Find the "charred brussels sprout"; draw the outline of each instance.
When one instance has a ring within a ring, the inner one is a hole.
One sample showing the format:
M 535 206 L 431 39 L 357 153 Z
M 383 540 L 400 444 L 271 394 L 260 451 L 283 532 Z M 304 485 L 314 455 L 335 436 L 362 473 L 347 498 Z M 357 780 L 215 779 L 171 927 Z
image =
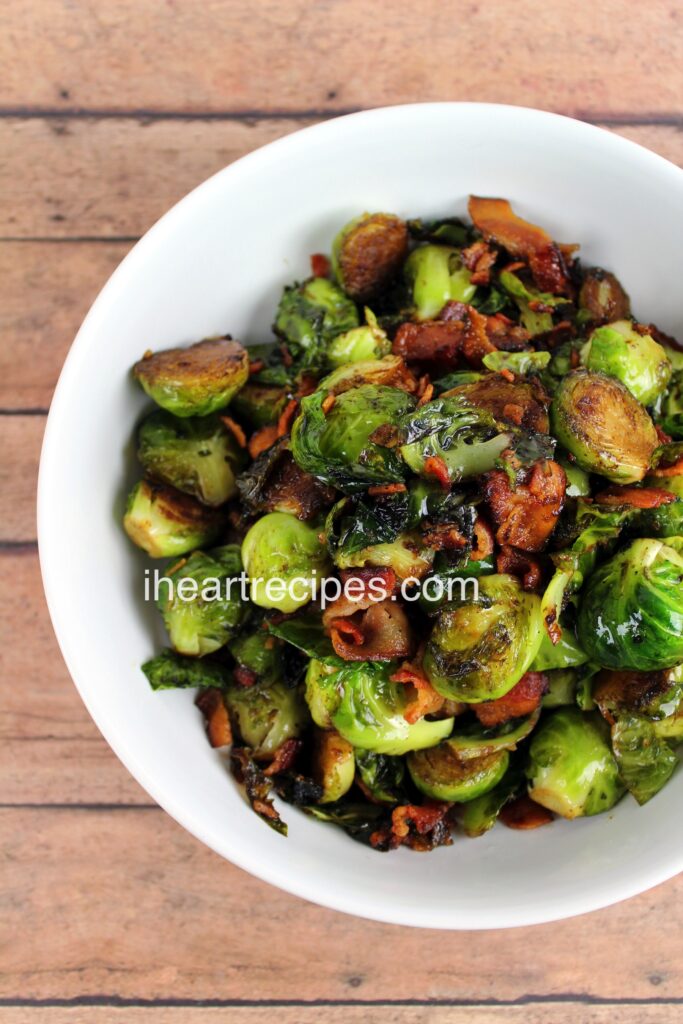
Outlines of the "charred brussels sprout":
M 313 738 L 312 777 L 322 790 L 322 795 L 318 802 L 323 804 L 336 802 L 346 794 L 353 784 L 355 773 L 355 761 L 353 747 L 341 736 L 336 731 L 315 729 Z
M 612 745 L 622 781 L 640 805 L 646 804 L 668 782 L 678 762 L 678 758 L 665 740 L 659 738 L 652 723 L 645 718 L 636 715 L 632 715 L 619 719 L 612 728 Z
M 164 649 L 161 653 L 144 663 L 141 667 L 149 683 L 152 690 L 196 688 L 209 688 L 224 689 L 229 680 L 229 673 L 223 664 L 206 659 L 182 656 L 169 649 Z
M 411 253 L 405 264 L 404 271 L 412 291 L 415 315 L 418 320 L 431 320 L 436 318 L 448 301 L 455 301 L 470 303 L 476 292 L 476 285 L 472 285 L 470 271 L 465 267 L 459 250 L 451 247 L 438 245 L 426 245 L 417 248 Z
M 531 671 L 542 672 L 565 669 L 579 666 L 585 664 L 588 660 L 588 656 L 579 645 L 572 630 L 563 627 L 561 636 L 555 644 L 544 629 L 540 647 L 531 667 Z
M 247 688 L 233 685 L 226 692 L 226 702 L 231 719 L 241 739 L 252 751 L 256 758 L 270 758 L 286 740 L 296 738 L 302 733 L 310 720 L 305 703 L 298 690 L 288 688 L 282 683 L 276 683 L 270 686 L 255 685 Z
M 558 305 L 566 304 L 566 299 L 541 291 L 536 288 L 524 284 L 518 275 L 509 271 L 502 271 L 499 276 L 500 284 L 515 301 L 520 311 L 521 322 L 528 332 L 533 336 L 549 332 L 553 326 L 552 312 Z
M 624 787 L 620 779 L 618 766 L 609 744 L 609 730 L 600 717 L 594 713 L 589 714 L 569 707 L 553 711 L 541 724 L 531 737 L 527 775 L 529 782 L 529 794 L 534 801 L 565 818 L 594 815 L 611 809 L 624 794 Z
M 166 570 L 166 575 L 159 580 L 157 606 L 161 613 L 174 650 L 181 654 L 202 657 L 219 649 L 236 633 L 244 620 L 246 611 L 237 585 L 231 586 L 231 582 L 240 574 L 242 568 L 238 545 L 227 545 L 208 553 L 198 551 Z
M 407 254 L 408 234 L 405 222 L 395 216 L 384 213 L 362 214 L 350 222 L 338 233 L 333 243 L 332 254 L 334 271 L 342 287 L 347 294 L 358 301 L 367 301 L 383 289 L 398 272 Z
M 249 578 L 251 600 L 260 607 L 277 609 L 285 613 L 291 613 L 304 605 L 311 599 L 316 579 L 322 577 L 327 563 L 326 550 L 317 531 L 290 514 L 275 511 L 260 518 L 249 530 L 242 544 L 242 558 L 246 574 Z
M 314 277 L 301 284 L 285 288 L 279 305 L 274 327 L 277 334 L 287 342 L 301 367 L 320 367 L 324 365 L 327 346 L 333 339 L 359 325 L 358 311 L 355 305 L 335 283 L 323 277 Z
M 405 764 L 403 758 L 374 753 L 367 750 L 355 750 L 355 757 L 356 767 L 360 782 L 373 801 L 385 804 L 394 805 L 400 803 L 404 798 L 403 788 L 405 776 Z
M 683 662 L 683 541 L 672 540 L 670 545 L 656 539 L 639 539 L 599 568 L 591 577 L 583 593 L 578 618 L 578 640 L 592 660 L 604 667 L 648 671 L 671 668 Z
M 326 392 L 321 389 L 301 401 L 301 411 L 292 428 L 291 446 L 294 459 L 301 468 L 329 484 L 349 493 L 365 488 L 369 485 L 404 481 L 405 467 L 398 453 L 373 441 L 371 436 L 381 426 L 394 423 L 414 406 L 414 401 L 408 394 L 396 388 L 366 384 L 336 395 L 333 406 L 325 413 Z
M 276 423 L 287 402 L 288 393 L 287 386 L 278 387 L 249 381 L 237 394 L 233 399 L 230 405 L 230 410 L 252 427 L 259 428 L 272 423 Z
M 380 328 L 374 315 L 370 310 L 365 308 L 366 324 L 352 329 L 336 337 L 329 345 L 327 349 L 327 363 L 334 368 L 342 367 L 352 363 L 377 360 L 391 353 L 391 344 L 385 332 Z
M 420 791 L 432 799 L 461 803 L 480 797 L 495 787 L 503 779 L 509 764 L 509 755 L 507 751 L 499 751 L 463 762 L 447 739 L 435 747 L 410 753 L 406 761 L 413 782 Z
M 136 484 L 128 498 L 123 521 L 124 528 L 130 539 L 151 557 L 156 558 L 180 556 L 215 540 L 224 524 L 224 517 L 219 510 L 208 508 L 192 497 L 165 485 L 144 480 Z
M 181 419 L 159 410 L 146 418 L 140 428 L 138 436 L 138 457 L 145 471 L 151 476 L 197 498 L 206 505 L 220 506 L 236 494 L 235 476 L 244 463 L 244 457 L 231 432 L 227 430 L 217 415 Z
M 594 268 L 586 271 L 579 295 L 580 315 L 587 321 L 599 324 L 622 319 L 630 316 L 630 305 L 628 296 L 617 279 L 614 275 L 599 268 Z
M 479 597 L 475 602 L 440 611 L 425 653 L 424 667 L 434 688 L 445 697 L 470 704 L 502 697 L 517 683 L 529 668 L 539 650 L 542 634 L 539 597 L 523 591 L 518 580 L 508 574 L 484 576 L 479 581 Z
M 644 330 L 637 330 L 630 321 L 620 320 L 594 329 L 581 354 L 581 361 L 589 370 L 610 375 L 620 380 L 637 400 L 644 405 L 651 405 L 666 389 L 671 377 L 672 367 L 664 349 Z
M 594 373 L 587 370 L 577 370 L 567 375 L 560 383 L 554 397 L 551 409 L 551 423 L 553 432 L 560 442 L 576 459 L 580 467 L 589 472 L 597 473 L 617 483 L 632 483 L 642 480 L 648 471 L 654 451 L 658 447 L 659 441 L 653 422 L 647 412 L 620 381 L 601 373 Z
M 175 348 L 145 355 L 133 368 L 133 374 L 145 391 L 158 405 L 179 417 L 205 416 L 225 407 L 247 380 L 249 371 L 249 356 L 241 344 L 229 338 L 212 338 L 197 343 L 187 348 Z

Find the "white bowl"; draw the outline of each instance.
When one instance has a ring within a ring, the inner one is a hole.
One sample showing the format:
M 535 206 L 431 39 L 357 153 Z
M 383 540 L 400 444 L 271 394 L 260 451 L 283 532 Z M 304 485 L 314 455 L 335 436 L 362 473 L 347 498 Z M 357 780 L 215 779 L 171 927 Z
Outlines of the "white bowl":
M 41 565 L 52 620 L 65 660 L 89 711 L 115 752 L 150 795 L 196 837 L 243 869 L 287 891 L 335 909 L 388 922 L 451 929 L 498 928 L 553 920 L 595 909 L 643 891 L 683 870 L 683 773 L 642 809 L 626 797 L 613 813 L 524 833 L 499 827 L 478 841 L 461 838 L 425 857 L 403 850 L 383 856 L 287 806 L 288 840 L 269 830 L 248 808 L 219 756 L 209 748 L 191 692 L 151 693 L 139 667 L 161 641 L 154 610 L 142 602 L 142 561 L 120 529 L 123 494 L 135 468 L 130 435 L 146 400 L 130 381 L 129 367 L 147 348 L 158 349 L 226 331 L 248 343 L 266 340 L 282 285 L 308 274 L 308 254 L 327 250 L 336 229 L 357 212 L 383 210 L 414 216 L 465 213 L 468 193 L 509 197 L 517 212 L 545 226 L 561 242 L 580 242 L 585 260 L 615 270 L 630 294 L 638 317 L 673 333 L 681 330 L 683 173 L 673 165 L 630 142 L 583 123 L 542 112 L 505 106 L 443 103 L 379 109 L 332 120 L 281 139 L 236 162 L 199 187 L 162 218 L 123 261 L 95 302 L 69 353 L 52 404 L 42 453 L 38 510 Z

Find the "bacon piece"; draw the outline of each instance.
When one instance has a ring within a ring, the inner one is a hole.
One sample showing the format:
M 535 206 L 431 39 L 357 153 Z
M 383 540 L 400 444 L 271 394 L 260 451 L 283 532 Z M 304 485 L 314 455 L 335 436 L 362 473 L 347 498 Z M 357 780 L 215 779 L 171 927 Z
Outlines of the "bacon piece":
M 198 694 L 195 703 L 204 716 L 207 735 L 211 746 L 214 748 L 231 745 L 233 739 L 229 717 L 222 693 L 218 688 L 206 688 Z
M 488 506 L 498 527 L 496 538 L 499 544 L 519 548 L 524 551 L 540 551 L 555 527 L 564 504 L 566 485 L 566 474 L 559 464 L 551 460 L 542 460 L 535 463 L 527 482 L 513 489 L 507 474 L 501 470 L 495 470 L 487 474 L 483 489 Z
M 435 551 L 448 550 L 461 550 L 467 546 L 467 539 L 455 525 L 446 523 L 437 525 L 423 531 L 423 540 L 427 547 Z
M 445 703 L 445 698 L 434 689 L 421 667 L 411 662 L 404 662 L 400 669 L 391 676 L 392 681 L 404 684 L 410 688 L 410 697 L 404 713 L 404 717 L 411 725 L 427 714 L 434 714 L 440 711 Z
M 383 447 L 393 449 L 400 446 L 402 439 L 401 433 L 398 427 L 388 422 L 377 427 L 369 436 L 368 440 L 373 443 Z
M 251 458 L 255 460 L 261 454 L 273 446 L 279 437 L 278 428 L 276 424 L 270 424 L 263 427 L 254 433 L 249 440 L 248 447 L 248 451 Z
M 459 392 L 464 395 L 471 404 L 489 411 L 497 421 L 508 418 L 505 410 L 513 410 L 514 422 L 519 418 L 517 410 L 522 409 L 521 425 L 534 432 L 547 433 L 549 429 L 548 409 L 550 405 L 550 397 L 541 383 L 537 378 L 515 380 L 509 381 L 509 372 L 505 374 L 487 374 L 478 380 L 462 386 Z M 447 398 L 451 392 L 444 392 Z
M 451 805 L 434 801 L 425 801 L 424 805 L 401 805 L 392 811 L 391 824 L 382 827 L 371 835 L 370 842 L 375 849 L 387 851 L 405 845 L 418 852 L 430 851 L 439 845 L 451 845 L 450 826 L 447 816 Z
M 428 366 L 436 373 L 440 374 L 449 372 L 457 367 L 464 336 L 464 324 L 458 320 L 446 322 L 435 320 L 417 323 L 407 322 L 399 327 L 392 344 L 392 352 L 408 362 Z
M 250 362 L 249 365 L 249 374 L 252 375 L 259 373 L 266 366 L 263 360 L 258 359 Z
M 504 351 L 521 351 L 526 347 L 530 339 L 530 333 L 523 327 L 516 324 L 501 313 L 488 315 L 486 323 L 486 333 L 491 343 L 496 349 Z
M 445 490 L 450 489 L 450 479 L 447 465 L 441 456 L 429 456 L 425 459 L 424 468 L 424 472 L 429 476 L 433 476 Z
M 539 561 L 527 553 L 518 550 L 508 545 L 503 545 L 496 559 L 496 568 L 498 573 L 507 573 L 521 578 L 523 589 L 530 592 L 538 591 L 542 583 L 542 569 Z
M 479 514 L 473 528 L 473 545 L 470 555 L 470 559 L 474 561 L 480 561 L 488 557 L 493 553 L 495 544 L 493 532 L 490 526 L 482 516 Z
M 535 672 L 527 672 L 517 684 L 505 695 L 495 700 L 472 705 L 478 719 L 487 728 L 494 727 L 515 718 L 527 716 L 534 712 L 540 703 L 542 697 L 548 686 L 548 681 L 545 673 Z
M 239 665 L 234 669 L 233 674 L 234 679 L 241 687 L 248 688 L 254 685 L 258 679 L 257 673 L 243 665 Z
M 340 574 L 344 588 L 351 581 L 360 581 L 363 585 L 361 592 L 363 601 L 368 601 L 362 607 L 369 607 L 369 605 L 383 598 L 377 596 L 377 590 L 381 589 L 384 597 L 390 595 L 396 589 L 397 577 L 393 569 L 389 567 L 376 567 L 368 566 L 341 570 Z M 382 586 L 374 589 L 370 587 L 370 581 L 381 581 Z M 358 604 L 355 609 L 358 610 Z
M 468 208 L 471 219 L 487 241 L 493 241 L 508 251 L 513 257 L 520 258 L 528 262 L 535 283 L 541 290 L 562 295 L 570 295 L 572 291 L 563 253 L 545 230 L 517 216 L 506 199 L 470 196 Z
M 310 256 L 311 274 L 315 277 L 329 277 L 331 272 L 331 266 L 329 258 L 325 254 L 315 253 Z
M 373 496 L 386 496 L 398 493 L 404 493 L 407 489 L 406 485 L 401 483 L 393 483 L 389 484 L 368 486 L 368 495 Z
M 529 830 L 541 827 L 550 823 L 555 819 L 552 812 L 538 804 L 528 796 L 524 795 L 519 797 L 505 805 L 502 809 L 500 815 L 500 821 L 509 828 L 517 830 Z
M 471 283 L 475 285 L 488 285 L 490 281 L 490 271 L 498 256 L 498 252 L 490 247 L 484 240 L 478 240 L 461 252 L 462 261 L 471 273 Z
M 617 505 L 626 505 L 639 509 L 655 509 L 677 500 L 676 495 L 663 489 L 657 488 L 614 487 L 596 496 L 595 500 L 598 504 Z
M 285 407 L 278 420 L 277 429 L 278 437 L 287 435 L 290 431 L 291 425 L 296 415 L 298 408 L 298 401 L 295 399 L 290 399 Z
M 336 396 L 332 393 L 328 393 L 324 399 L 321 404 L 321 410 L 325 416 L 334 406 L 336 401 Z
M 364 611 L 356 612 L 353 617 L 336 617 L 329 620 L 329 633 L 336 654 L 345 660 L 352 661 L 379 660 L 383 661 L 410 657 L 414 646 L 406 613 L 400 604 L 388 598 L 374 603 Z
M 242 427 L 238 424 L 230 417 L 226 415 L 222 415 L 220 418 L 223 423 L 231 432 L 235 438 L 240 448 L 246 448 L 247 444 L 246 437 Z
M 282 772 L 287 771 L 291 768 L 303 744 L 300 739 L 291 738 L 284 741 L 276 750 L 272 760 L 268 767 L 264 769 L 265 776 L 272 776 Z
M 683 475 L 683 457 L 673 463 L 666 465 L 659 464 L 651 473 L 653 476 L 666 479 L 667 478 Z

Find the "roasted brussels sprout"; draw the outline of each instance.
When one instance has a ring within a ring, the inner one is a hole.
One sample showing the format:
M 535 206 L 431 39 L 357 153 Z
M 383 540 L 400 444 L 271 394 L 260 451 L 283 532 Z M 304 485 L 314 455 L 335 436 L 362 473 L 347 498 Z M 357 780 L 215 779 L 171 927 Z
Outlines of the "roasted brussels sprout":
M 380 359 L 360 361 L 343 366 L 331 371 L 320 383 L 319 388 L 323 393 L 336 396 L 353 389 L 366 385 L 382 386 L 399 389 L 411 394 L 417 390 L 417 381 L 408 369 L 400 356 L 389 355 Z
M 394 541 L 372 545 L 358 551 L 348 552 L 338 549 L 333 556 L 334 564 L 341 569 L 369 566 L 392 569 L 399 580 L 414 579 L 421 579 L 430 571 L 434 558 L 434 552 L 426 545 L 419 532 L 412 531 L 399 535 Z
M 657 723 L 675 715 L 683 708 L 683 666 L 678 666 L 670 670 L 650 672 L 601 670 L 593 685 L 593 699 L 607 721 L 611 722 L 622 717 L 636 715 Z
M 146 676 L 152 690 L 195 688 L 213 688 L 222 689 L 228 684 L 229 674 L 224 665 L 210 660 L 182 656 L 169 649 L 164 649 L 162 652 L 142 665 L 142 670 Z
M 301 284 L 286 288 L 280 301 L 274 327 L 275 332 L 286 341 L 301 368 L 311 367 L 320 368 L 325 364 L 327 347 L 331 341 L 339 335 L 359 326 L 359 318 L 356 306 L 334 282 L 322 277 L 313 277 Z
M 391 353 L 391 344 L 386 334 L 379 326 L 376 318 L 370 310 L 365 308 L 366 324 L 352 329 L 338 336 L 327 346 L 327 362 L 331 367 L 336 368 L 359 362 L 378 360 Z
M 584 369 L 571 372 L 559 383 L 551 408 L 551 426 L 554 434 L 584 470 L 600 474 L 617 483 L 632 483 L 642 480 L 650 467 L 652 457 L 659 441 L 653 422 L 647 412 L 620 381 L 601 373 L 594 373 Z
M 539 598 L 534 594 L 525 592 L 516 578 L 504 573 L 480 578 L 478 601 L 452 609 L 443 609 L 439 614 L 426 649 L 424 667 L 434 688 L 445 697 L 468 703 L 475 703 L 503 696 L 517 683 L 529 668 L 539 650 L 542 634 Z
M 226 337 L 206 339 L 187 348 L 176 348 L 147 354 L 133 366 L 133 374 L 148 395 L 161 407 L 179 417 L 205 416 L 225 407 L 247 380 L 249 371 L 249 358 L 247 352 L 237 341 Z
M 220 506 L 236 494 L 235 476 L 244 463 L 244 454 L 238 446 L 233 435 L 215 414 L 210 416 L 178 418 L 163 411 L 153 413 L 143 421 L 138 434 L 138 456 L 146 474 L 197 498 L 206 505 Z
M 541 701 L 541 708 L 553 708 L 565 706 L 576 706 L 576 690 L 578 673 L 573 669 L 549 670 L 546 674 L 548 689 Z
M 609 744 L 609 729 L 596 713 L 584 713 L 575 708 L 565 707 L 552 712 L 540 725 L 531 738 L 528 763 L 526 771 L 529 782 L 529 794 L 535 802 L 566 818 L 594 815 L 611 809 L 625 792 L 620 778 L 618 766 Z
M 589 474 L 568 459 L 562 458 L 558 458 L 557 460 L 564 470 L 567 479 L 566 496 L 570 498 L 588 497 L 591 493 L 590 480 Z
M 166 574 L 159 580 L 157 606 L 161 613 L 174 650 L 185 655 L 202 657 L 219 649 L 236 633 L 246 616 L 246 610 L 237 587 L 230 587 L 230 581 L 239 576 L 242 568 L 238 545 L 227 545 L 207 553 L 197 551 L 166 570 Z
M 269 424 L 276 423 L 287 402 L 288 390 L 286 386 L 275 386 L 250 381 L 234 396 L 230 404 L 230 410 L 248 425 L 254 428 L 260 428 Z
M 673 438 L 679 440 L 683 440 L 683 369 L 677 369 L 672 378 L 668 391 L 662 400 L 657 419 L 662 430 Z
M 294 612 L 311 600 L 316 578 L 322 578 L 327 562 L 327 553 L 317 531 L 292 515 L 280 512 L 274 512 L 261 517 L 249 530 L 242 544 L 242 559 L 250 584 L 250 597 L 253 602 L 263 608 L 273 608 L 286 613 Z
M 404 798 L 403 788 L 405 775 L 405 763 L 403 758 L 380 754 L 367 750 L 355 750 L 355 757 L 356 767 L 361 786 L 369 795 L 373 801 L 385 804 L 394 805 L 400 803 Z
M 462 384 L 442 395 L 442 399 L 453 399 L 490 414 L 496 422 L 513 423 L 537 434 L 547 434 L 549 427 L 548 406 L 550 400 L 543 387 L 537 380 L 528 381 L 520 380 L 509 381 L 504 377 L 497 374 L 487 374 L 475 381 Z
M 250 748 L 257 759 L 269 759 L 286 740 L 297 738 L 306 727 L 310 720 L 306 705 L 299 691 L 278 682 L 270 686 L 256 685 L 249 687 L 234 685 L 227 689 L 225 698 L 233 725 L 242 741 Z
M 541 373 L 549 365 L 551 358 L 551 353 L 546 351 L 527 351 L 515 352 L 495 351 L 484 356 L 482 361 L 485 368 L 493 372 L 498 373 L 507 370 L 517 375 L 524 376 Z
M 495 727 L 485 727 L 477 721 L 456 727 L 448 742 L 461 761 L 471 761 L 503 751 L 514 751 L 521 742 L 531 733 L 538 723 L 541 709 L 537 708 L 533 713 L 525 716 L 512 718 Z
M 216 539 L 224 524 L 224 518 L 220 510 L 208 508 L 192 497 L 163 484 L 144 480 L 136 484 L 128 498 L 123 521 L 124 528 L 130 539 L 152 558 L 173 557 L 185 554 L 198 547 L 209 544 Z
M 638 539 L 599 568 L 591 577 L 583 592 L 578 617 L 578 640 L 592 660 L 604 667 L 642 671 L 654 671 L 670 668 L 683 662 L 683 543 L 677 544 L 675 537 L 670 544 L 654 539 Z
M 552 311 L 559 305 L 566 302 L 566 300 L 524 284 L 518 275 L 510 271 L 501 271 L 499 277 L 500 283 L 507 293 L 512 296 L 519 308 L 521 321 L 523 325 L 532 337 L 552 330 L 553 326 Z
M 252 632 L 244 632 L 228 642 L 227 646 L 237 664 L 236 675 L 240 670 L 244 670 L 259 682 L 267 686 L 281 679 L 283 674 L 283 646 L 280 641 L 260 627 Z
M 640 805 L 645 804 L 664 786 L 673 773 L 678 762 L 678 758 L 666 741 L 659 738 L 652 723 L 642 716 L 630 715 L 618 720 L 612 728 L 612 745 L 622 781 Z
M 476 285 L 471 284 L 471 274 L 464 264 L 459 250 L 451 247 L 439 245 L 427 245 L 416 248 L 410 255 L 403 268 L 412 291 L 415 315 L 418 320 L 431 320 L 436 318 L 448 301 L 455 301 L 469 303 L 476 293 Z
M 366 214 L 354 219 L 342 228 L 334 240 L 332 250 L 333 269 L 344 291 L 355 300 L 363 302 L 373 297 L 385 287 L 398 272 L 407 254 L 408 236 L 406 223 L 395 216 L 384 213 Z
M 607 374 L 620 380 L 637 400 L 644 405 L 652 405 L 666 389 L 671 377 L 672 367 L 665 351 L 645 329 L 637 330 L 629 320 L 619 320 L 594 329 L 581 354 L 581 361 L 588 370 Z
M 314 729 L 312 759 L 312 777 L 322 790 L 322 796 L 318 799 L 321 804 L 332 803 L 342 798 L 353 785 L 355 774 L 355 762 L 353 746 L 334 730 Z
M 501 811 L 508 802 L 520 794 L 524 785 L 524 778 L 521 770 L 518 766 L 511 763 L 501 781 L 486 793 L 469 801 L 456 809 L 456 814 L 459 825 L 467 836 L 471 838 L 476 838 L 481 836 L 491 829 L 496 822 Z
M 614 275 L 599 268 L 592 268 L 586 272 L 579 294 L 580 314 L 588 321 L 600 324 L 630 317 L 630 306 L 629 299 L 620 283 Z
M 293 425 L 291 437 L 292 455 L 301 468 L 345 492 L 351 493 L 373 484 L 401 482 L 406 474 L 405 466 L 398 453 L 371 440 L 373 433 L 381 426 L 394 423 L 413 408 L 414 401 L 406 392 L 390 387 L 367 384 L 337 394 L 331 407 L 325 412 L 326 393 L 322 388 L 301 402 L 301 412 Z
M 340 699 L 340 693 L 338 686 L 337 673 L 342 660 L 335 658 L 336 664 L 328 664 L 317 658 L 311 657 L 306 674 L 305 683 L 305 698 L 313 721 L 320 729 L 327 730 L 332 729 L 332 717 L 338 707 Z
M 436 746 L 430 749 L 411 752 L 407 758 L 408 771 L 415 786 L 423 793 L 433 799 L 461 803 L 478 798 L 492 789 L 501 781 L 509 766 L 509 752 L 500 751 L 465 761 L 461 760 L 448 739 Z

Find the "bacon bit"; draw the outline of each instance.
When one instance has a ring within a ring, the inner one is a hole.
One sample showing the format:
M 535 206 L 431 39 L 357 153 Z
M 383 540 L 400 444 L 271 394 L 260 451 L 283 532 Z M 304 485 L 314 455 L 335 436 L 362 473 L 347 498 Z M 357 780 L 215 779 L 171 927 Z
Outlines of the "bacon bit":
M 450 481 L 448 468 L 444 460 L 439 456 L 429 456 L 425 459 L 424 468 L 424 472 L 429 476 L 433 476 L 445 490 L 450 489 Z
M 362 629 L 349 618 L 335 618 L 329 622 L 329 628 L 331 633 L 337 632 L 343 639 L 356 645 L 362 644 L 365 638 Z
M 545 623 L 546 631 L 553 645 L 557 645 L 560 641 L 562 637 L 562 630 L 557 620 L 557 616 L 555 611 L 552 611 L 545 616 Z
M 478 240 L 460 253 L 464 264 L 471 272 L 471 283 L 477 285 L 488 285 L 490 281 L 490 271 L 498 256 L 497 250 L 491 249 L 486 241 Z
M 467 546 L 467 539 L 456 526 L 449 524 L 442 524 L 426 529 L 423 533 L 423 540 L 426 546 L 432 550 L 436 551 L 445 550 L 461 550 Z
M 579 353 L 577 349 L 572 349 L 570 356 L 570 365 L 572 369 L 576 369 L 580 363 L 580 357 Z
M 245 688 L 248 688 L 254 685 L 258 679 L 257 673 L 243 665 L 238 665 L 233 672 L 233 676 L 236 682 L 241 686 Z
M 551 350 L 563 343 L 571 340 L 576 337 L 576 328 L 570 321 L 564 320 L 555 325 L 551 330 L 545 333 L 544 340 L 545 346 Z
M 303 373 L 299 379 L 296 394 L 296 398 L 302 398 L 314 393 L 317 388 L 318 381 L 314 375 L 307 373 Z
M 503 368 L 500 372 L 500 374 L 504 379 L 510 383 L 514 383 L 515 379 L 515 375 L 511 370 L 507 368 Z
M 286 368 L 290 368 L 293 364 L 293 358 L 288 348 L 285 344 L 280 344 L 280 350 L 282 355 L 283 363 Z
M 385 595 L 390 595 L 396 589 L 397 578 L 393 569 L 389 567 L 375 567 L 367 566 L 341 570 L 340 574 L 344 588 L 352 580 L 361 582 L 363 586 L 361 601 L 368 602 L 361 607 L 366 607 L 379 599 L 368 584 L 373 580 L 382 580 L 383 588 Z M 355 602 L 356 611 L 359 607 L 359 603 Z
M 296 399 L 290 399 L 284 409 L 279 418 L 277 426 L 277 434 L 279 438 L 289 433 L 293 419 L 296 415 L 298 408 L 298 403 Z
M 509 828 L 517 830 L 531 830 L 551 823 L 554 819 L 554 815 L 548 810 L 535 802 L 528 796 L 522 796 L 505 805 L 502 809 L 500 815 L 500 821 Z
M 371 835 L 370 842 L 375 849 L 386 850 L 395 849 L 403 844 L 416 851 L 423 852 L 431 850 L 438 846 L 451 844 L 450 827 L 447 817 L 451 805 L 434 801 L 425 801 L 423 806 L 403 805 L 393 809 L 391 825 L 384 826 Z
M 347 617 L 333 618 L 329 624 L 331 641 L 336 654 L 345 660 L 353 661 L 366 660 L 390 661 L 396 658 L 406 658 L 410 656 L 414 646 L 412 640 L 408 619 L 402 606 L 388 598 L 375 602 L 364 611 L 357 614 L 355 623 Z M 332 607 L 345 600 L 343 596 Z
M 249 374 L 253 375 L 258 373 L 265 368 L 265 364 L 263 360 L 258 359 L 253 361 L 249 363 Z
M 224 425 L 230 430 L 241 448 L 246 448 L 247 444 L 246 436 L 241 426 L 230 417 L 226 415 L 222 415 L 220 418 Z
M 672 442 L 672 437 L 666 433 L 664 431 L 659 425 L 655 424 L 655 429 L 659 440 L 662 445 L 668 444 Z
M 529 715 L 535 711 L 548 687 L 548 681 L 546 675 L 540 672 L 527 672 L 517 684 L 506 694 L 498 699 L 473 705 L 475 713 L 480 722 L 487 728 L 491 728 L 515 718 Z
M 417 405 L 418 408 L 428 403 L 432 398 L 434 394 L 434 385 L 430 382 L 425 389 L 423 393 L 419 399 Z
M 564 503 L 566 487 L 566 474 L 559 464 L 551 460 L 541 460 L 534 465 L 527 483 L 513 488 L 506 473 L 502 470 L 495 470 L 487 474 L 483 489 L 484 495 L 498 528 L 496 538 L 499 544 L 507 545 L 527 551 L 540 551 L 555 527 Z
M 251 458 L 255 460 L 262 453 L 272 447 L 278 439 L 279 435 L 277 425 L 271 424 L 261 428 L 252 435 L 248 444 L 248 451 Z
M 551 313 L 554 311 L 554 307 L 538 299 L 528 301 L 528 306 L 533 312 L 542 313 Z
M 467 362 L 479 370 L 482 366 L 483 357 L 489 353 L 497 350 L 489 339 L 487 331 L 488 318 L 470 306 L 466 306 L 465 333 L 462 352 Z
M 317 253 L 311 255 L 310 258 L 311 272 L 313 277 L 330 277 L 331 267 L 329 258 L 325 254 Z
M 399 327 L 394 339 L 392 347 L 393 354 L 400 356 L 409 362 L 428 367 L 438 373 L 448 372 L 456 367 L 464 335 L 464 325 L 461 320 L 445 321 L 442 319 L 418 323 L 406 322 Z
M 505 266 L 502 270 L 506 272 L 513 273 L 520 269 L 524 269 L 526 265 L 521 261 L 513 261 Z
M 266 776 L 272 776 L 288 770 L 291 768 L 302 746 L 302 741 L 294 738 L 291 738 L 284 741 L 276 750 L 272 761 L 268 767 L 263 771 Z
M 680 352 L 683 352 L 683 345 L 674 337 L 662 331 L 654 324 L 649 324 L 648 327 L 649 331 L 654 339 L 659 343 L 675 349 Z
M 525 409 L 521 406 L 515 403 L 506 403 L 503 408 L 503 413 L 506 420 L 519 426 L 522 425 L 525 413 Z
M 334 406 L 336 401 L 336 397 L 333 393 L 329 393 L 321 403 L 321 408 L 324 415 L 326 415 Z
M 474 561 L 480 561 L 488 557 L 493 553 L 495 544 L 493 531 L 487 522 L 479 515 L 473 527 L 473 545 L 470 555 L 470 559 Z
M 231 745 L 232 741 L 232 731 L 226 706 L 221 691 L 214 688 L 206 688 L 198 694 L 195 703 L 204 716 L 207 734 L 210 744 L 214 748 Z
M 424 673 L 422 668 L 410 662 L 404 662 L 400 669 L 390 677 L 392 681 L 407 685 L 412 692 L 403 716 L 408 723 L 413 724 L 428 714 L 434 714 L 440 711 L 445 702 L 445 698 L 437 693 Z
M 614 487 L 596 496 L 595 500 L 598 504 L 617 505 L 626 505 L 639 509 L 655 509 L 672 502 L 676 500 L 676 495 L 663 489 L 657 488 L 644 488 Z
M 498 573 L 508 573 L 521 578 L 523 589 L 529 592 L 534 592 L 538 590 L 542 582 L 542 569 L 538 560 L 532 557 L 528 553 L 520 551 L 508 545 L 503 545 L 496 559 L 496 568 Z
M 392 449 L 398 447 L 401 442 L 401 434 L 398 428 L 392 424 L 386 423 L 378 426 L 368 438 L 369 441 L 382 447 L 386 447 Z
M 496 349 L 504 351 L 520 351 L 526 347 L 530 339 L 530 333 L 521 326 L 516 324 L 507 317 L 500 313 L 496 313 L 487 317 L 486 332 L 489 339 Z
M 407 488 L 405 484 L 401 483 L 390 483 L 392 484 L 378 485 L 373 485 L 369 487 L 367 492 L 369 496 L 384 496 L 406 492 Z
M 652 473 L 655 477 L 668 478 L 683 475 L 683 458 L 680 458 L 675 462 L 668 465 L 659 465 Z

